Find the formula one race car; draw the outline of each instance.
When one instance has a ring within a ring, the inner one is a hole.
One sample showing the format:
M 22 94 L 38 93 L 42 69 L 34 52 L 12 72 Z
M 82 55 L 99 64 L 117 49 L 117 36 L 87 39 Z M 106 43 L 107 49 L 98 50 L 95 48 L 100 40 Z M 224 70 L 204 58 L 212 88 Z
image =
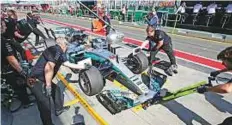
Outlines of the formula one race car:
M 126 57 L 120 57 L 116 54 L 116 50 L 121 47 L 120 45 L 123 39 L 123 34 L 117 32 L 113 32 L 106 37 L 106 39 L 100 38 L 95 38 L 90 41 L 90 45 L 87 45 L 89 48 L 91 45 L 91 49 L 86 49 L 86 43 L 85 41 L 88 35 L 86 35 L 83 31 L 79 30 L 71 31 L 68 36 L 64 35 L 68 40 L 69 44 L 67 52 L 67 56 L 70 62 L 76 63 L 82 65 L 83 65 L 87 68 L 79 71 L 74 72 L 79 74 L 79 84 L 81 89 L 86 95 L 91 96 L 95 95 L 101 104 L 105 107 L 113 114 L 115 114 L 127 109 L 134 107 L 138 105 L 142 105 L 145 108 L 151 105 L 174 99 L 188 94 L 194 92 L 196 87 L 207 83 L 203 82 L 196 85 L 181 89 L 175 93 L 166 93 L 163 97 L 161 89 L 166 80 L 166 76 L 155 71 L 149 71 L 147 74 L 145 71 L 148 67 L 148 60 L 145 54 L 141 50 L 135 49 Z M 46 45 L 48 47 L 56 44 L 55 39 L 56 37 L 67 31 L 62 31 L 62 27 L 57 29 L 63 32 L 54 31 L 51 29 L 48 30 L 45 26 L 44 28 L 46 31 L 48 38 L 43 34 L 44 42 Z M 117 81 L 127 88 L 129 91 L 123 91 L 119 89 L 107 90 L 102 91 L 105 84 L 106 79 L 112 81 Z M 47 31 L 51 31 L 53 38 L 48 36 L 50 36 Z
M 83 63 L 83 59 L 84 60 L 91 58 L 91 68 L 79 71 L 75 71 L 75 73 L 79 73 L 79 84 L 81 89 L 86 95 L 91 96 L 96 95 L 98 100 L 107 110 L 113 114 L 115 114 L 127 109 L 140 105 L 144 108 L 146 108 L 151 105 L 160 103 L 193 93 L 195 92 L 197 87 L 206 84 L 206 82 L 201 82 L 195 85 L 180 89 L 176 92 L 172 93 L 165 91 L 161 89 L 164 83 L 166 82 L 167 76 L 155 71 L 149 70 L 145 72 L 148 67 L 148 60 L 146 56 L 142 51 L 138 49 L 134 49 L 133 52 L 126 57 L 119 57 L 116 53 L 116 49 L 121 48 L 120 44 L 123 38 L 123 34 L 115 32 L 108 35 L 106 39 L 100 38 L 95 38 L 90 41 L 92 49 L 85 49 L 85 43 L 84 37 L 80 37 L 76 40 L 72 38 L 73 41 L 70 41 L 69 50 L 68 48 L 67 54 L 69 61 L 75 63 Z M 106 90 L 102 91 L 105 84 L 105 79 L 112 81 L 116 81 L 118 82 L 129 90 L 124 90 L 116 89 Z M 85 33 L 82 31 L 79 36 L 84 36 Z M 81 41 L 83 42 L 76 42 Z

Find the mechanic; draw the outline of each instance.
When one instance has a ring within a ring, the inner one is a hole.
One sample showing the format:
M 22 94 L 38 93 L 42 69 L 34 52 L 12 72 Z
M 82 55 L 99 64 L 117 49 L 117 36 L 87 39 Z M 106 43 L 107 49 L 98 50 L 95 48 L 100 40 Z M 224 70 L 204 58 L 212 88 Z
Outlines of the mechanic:
M 42 54 L 34 66 L 31 71 L 32 71 L 28 79 L 28 83 L 30 87 L 32 92 L 35 96 L 38 104 L 38 108 L 40 112 L 40 116 L 44 125 L 52 125 L 51 111 L 50 98 L 51 95 L 53 99 L 55 104 L 55 115 L 58 116 L 65 111 L 66 111 L 70 108 L 68 106 L 63 108 L 63 96 L 59 86 L 52 82 L 53 77 L 54 78 L 62 64 L 70 68 L 75 69 L 82 69 L 86 68 L 85 66 L 71 63 L 67 61 L 66 55 L 65 53 L 67 49 L 67 45 L 68 43 L 65 38 L 59 37 L 56 40 L 57 44 L 46 49 Z
M 2 53 L 1 58 L 1 77 L 6 79 L 6 83 L 11 85 L 13 89 L 18 96 L 20 101 L 21 101 L 24 106 L 24 108 L 26 108 L 33 105 L 33 103 L 29 101 L 28 95 L 26 89 L 26 73 L 23 69 L 18 61 L 17 55 L 15 49 L 13 48 L 12 47 L 10 43 L 8 43 L 8 42 L 3 35 L 5 32 L 7 27 L 3 19 L 1 21 L 1 49 Z
M 105 27 L 106 33 L 106 37 L 110 32 L 110 26 L 108 25 L 111 25 L 110 19 L 108 17 L 105 13 L 107 12 L 103 11 L 102 15 L 102 19 L 109 24 L 105 24 L 103 21 L 104 27 L 103 25 L 103 30 Z
M 127 5 L 123 4 L 122 8 L 121 9 L 122 21 L 125 22 L 126 20 L 127 9 Z
M 148 25 L 152 26 L 156 28 L 157 28 L 159 19 L 158 18 L 158 17 L 155 11 L 151 12 L 150 12 L 147 17 L 147 21 Z
M 102 20 L 101 22 L 100 20 L 98 17 L 94 17 L 94 18 L 91 23 L 91 28 L 92 32 L 102 32 L 102 30 L 104 29 L 103 26 Z
M 171 66 L 167 69 L 167 73 L 170 75 L 172 75 L 172 72 L 177 73 L 178 73 L 177 68 L 176 58 L 175 58 L 172 44 L 171 37 L 167 35 L 164 31 L 160 30 L 154 30 L 156 29 L 152 26 L 148 26 L 146 30 L 147 34 L 147 37 L 145 41 L 139 48 L 141 49 L 145 48 L 145 46 L 149 44 L 149 49 L 148 49 L 150 52 L 150 64 L 151 66 L 155 64 L 152 62 L 157 60 L 157 58 L 155 57 L 159 50 L 160 52 L 161 48 L 168 56 L 170 60 L 171 64 Z
M 33 30 L 39 30 L 37 28 L 37 24 L 41 24 L 40 23 L 36 17 L 35 19 L 35 15 L 34 15 L 30 12 L 28 13 L 27 14 L 27 22 L 32 26 Z M 32 32 L 35 34 L 36 38 L 35 46 L 37 46 L 39 43 L 39 34 L 36 33 L 38 32 Z
M 3 35 L 4 37 L 8 42 L 9 43 L 11 44 L 13 48 L 17 50 L 20 54 L 23 60 L 26 60 L 25 50 L 23 48 L 20 44 L 20 43 L 15 40 L 15 36 L 16 37 L 23 39 L 25 37 L 21 35 L 20 36 L 19 31 L 18 33 L 16 29 L 17 21 L 17 15 L 15 11 L 13 10 L 8 10 L 7 12 L 8 18 L 4 19 L 6 23 L 6 27 L 7 27 L 6 31 Z
M 210 74 L 211 77 L 215 77 L 221 73 L 225 72 L 232 71 L 232 47 L 229 47 L 225 49 L 218 54 L 217 57 L 218 60 L 222 60 L 222 64 L 227 68 L 224 69 L 212 72 Z M 223 84 L 217 85 L 212 87 L 206 86 L 202 86 L 198 88 L 198 92 L 202 94 L 206 92 L 211 92 L 220 93 L 224 94 L 222 93 L 231 93 L 232 91 L 232 79 L 227 82 Z M 230 118 L 226 118 L 220 125 L 232 125 L 232 117 L 228 117 Z

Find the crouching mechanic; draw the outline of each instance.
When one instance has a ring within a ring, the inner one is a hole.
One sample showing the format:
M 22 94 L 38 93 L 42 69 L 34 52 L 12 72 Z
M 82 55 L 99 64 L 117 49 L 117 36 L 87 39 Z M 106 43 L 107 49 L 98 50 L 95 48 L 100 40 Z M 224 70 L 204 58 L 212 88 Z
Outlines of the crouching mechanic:
M 26 89 L 26 77 L 27 73 L 24 71 L 19 62 L 19 61 L 16 50 L 15 49 L 6 39 L 3 35 L 6 31 L 7 28 L 4 20 L 1 20 L 1 60 L 1 78 L 5 78 L 6 80 L 6 84 L 10 84 L 18 96 L 20 100 L 24 106 L 24 108 L 26 108 L 33 105 L 32 101 L 31 103 L 30 101 Z
M 222 63 L 226 68 L 222 70 L 216 71 L 210 73 L 211 77 L 215 77 L 221 73 L 223 72 L 232 71 L 232 47 L 229 47 L 225 49 L 218 54 L 217 59 L 222 60 Z M 232 91 L 232 79 L 230 80 L 224 84 L 222 84 L 215 86 L 211 87 L 207 86 L 202 86 L 198 88 L 198 92 L 201 93 L 209 92 L 224 93 L 231 93 Z M 220 125 L 232 125 L 232 117 L 228 117 L 230 118 L 225 119 L 223 123 L 219 124 Z
M 146 30 L 147 34 L 147 37 L 145 41 L 140 47 L 140 49 L 141 49 L 145 48 L 149 43 L 149 47 L 148 51 L 150 51 L 150 64 L 151 66 L 154 65 L 154 61 L 156 61 L 157 60 L 156 55 L 161 49 L 167 54 L 170 60 L 171 64 L 171 66 L 167 69 L 167 73 L 170 75 L 174 74 L 171 72 L 178 73 L 177 69 L 176 58 L 175 59 L 172 43 L 170 36 L 169 36 L 163 31 L 159 30 L 155 30 L 155 28 L 151 26 L 148 26 Z
M 52 46 L 46 49 L 42 54 L 34 66 L 31 71 L 31 73 L 28 79 L 28 83 L 30 86 L 32 92 L 35 96 L 38 104 L 38 108 L 40 112 L 40 116 L 44 125 L 52 125 L 51 110 L 50 99 L 51 95 L 54 101 L 55 113 L 56 117 L 65 111 L 66 111 L 70 108 L 68 107 L 63 107 L 63 97 L 62 93 L 60 89 L 57 85 L 52 82 L 53 77 L 54 78 L 62 64 L 70 68 L 77 69 L 84 69 L 85 67 L 86 66 L 71 63 L 67 61 L 66 55 L 65 53 L 67 49 L 67 44 L 68 44 L 65 38 L 60 37 L 56 39 L 57 45 Z

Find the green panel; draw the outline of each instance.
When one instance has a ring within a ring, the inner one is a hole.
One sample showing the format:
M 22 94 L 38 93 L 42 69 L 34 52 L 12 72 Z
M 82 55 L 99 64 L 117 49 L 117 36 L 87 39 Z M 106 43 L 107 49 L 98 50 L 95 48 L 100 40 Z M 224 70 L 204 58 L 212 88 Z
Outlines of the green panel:
M 164 97 L 163 96 L 163 100 L 161 101 L 162 103 L 165 102 L 176 99 L 177 98 L 191 94 L 196 92 L 197 87 L 207 84 L 207 82 L 205 81 L 201 81 L 203 82 L 200 82 L 190 86 L 177 90 L 176 92 L 170 93 Z

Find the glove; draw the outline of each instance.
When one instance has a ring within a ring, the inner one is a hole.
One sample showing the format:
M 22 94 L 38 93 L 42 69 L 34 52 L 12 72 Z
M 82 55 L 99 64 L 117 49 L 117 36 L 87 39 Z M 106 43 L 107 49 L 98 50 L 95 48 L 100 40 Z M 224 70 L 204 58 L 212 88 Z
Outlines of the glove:
M 137 46 L 135 50 L 140 51 L 142 51 L 143 48 L 140 46 L 138 48 Z
M 43 89 L 44 87 L 44 92 L 42 92 L 46 95 L 44 96 L 50 97 L 51 96 L 51 92 L 52 90 L 51 86 L 48 86 L 44 85 Z
M 21 76 L 26 79 L 27 77 L 27 73 L 23 70 L 19 72 L 20 76 Z
M 137 47 L 134 49 L 133 50 L 133 55 L 134 55 L 142 51 L 142 49 L 139 45 L 139 47 Z
M 31 87 L 34 87 L 32 86 L 36 83 L 36 79 L 34 78 L 27 78 L 27 85 Z
M 208 91 L 207 89 L 209 88 L 206 86 L 201 86 L 197 88 L 197 92 L 201 94 L 203 94 Z
M 215 72 L 211 72 L 210 75 L 210 76 L 215 77 L 221 73 L 218 71 L 213 71 Z

